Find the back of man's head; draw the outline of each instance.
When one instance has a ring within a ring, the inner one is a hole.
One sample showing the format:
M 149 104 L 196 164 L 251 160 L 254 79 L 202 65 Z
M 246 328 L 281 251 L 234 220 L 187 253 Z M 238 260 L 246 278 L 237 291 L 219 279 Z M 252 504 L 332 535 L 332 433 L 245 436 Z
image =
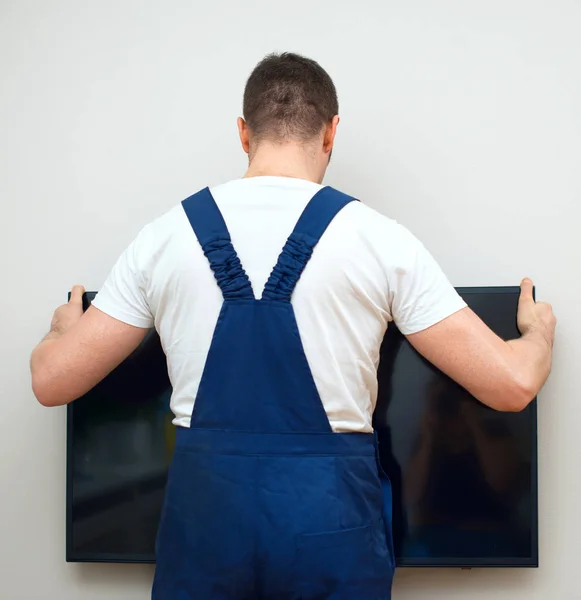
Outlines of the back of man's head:
M 255 141 L 266 140 L 277 143 L 289 141 L 308 142 L 316 138 L 338 113 L 338 100 L 336 90 L 332 80 L 325 70 L 315 61 L 293 53 L 270 54 L 258 64 L 248 78 L 244 92 L 243 113 L 247 125 Z

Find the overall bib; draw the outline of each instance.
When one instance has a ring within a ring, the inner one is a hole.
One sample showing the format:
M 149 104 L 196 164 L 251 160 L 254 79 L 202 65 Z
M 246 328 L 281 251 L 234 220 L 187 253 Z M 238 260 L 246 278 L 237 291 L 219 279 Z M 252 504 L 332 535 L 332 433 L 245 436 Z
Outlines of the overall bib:
M 329 187 L 321 189 L 308 204 L 285 245 L 259 300 L 255 299 L 251 284 L 233 247 L 224 221 L 208 188 L 185 200 L 182 205 L 213 271 L 224 298 L 196 399 L 189 428 L 178 428 L 174 458 L 170 470 L 156 549 L 157 561 L 152 600 L 325 600 L 390 600 L 394 562 L 391 532 L 391 492 L 379 465 L 374 434 L 333 433 L 304 352 L 291 301 L 292 293 L 315 247 L 333 217 L 353 199 Z

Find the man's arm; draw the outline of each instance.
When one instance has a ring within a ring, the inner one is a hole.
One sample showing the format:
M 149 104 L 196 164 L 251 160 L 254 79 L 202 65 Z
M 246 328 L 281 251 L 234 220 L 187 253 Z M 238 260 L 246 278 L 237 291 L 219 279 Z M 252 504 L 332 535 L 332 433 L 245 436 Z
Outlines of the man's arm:
M 144 338 L 148 330 L 121 322 L 111 317 L 92 306 L 83 314 L 82 299 L 84 289 L 80 286 L 74 286 L 69 303 L 57 309 L 53 318 L 50 332 L 33 351 L 31 358 L 32 385 L 35 396 L 43 406 L 56 406 L 66 404 L 80 397 L 91 389 L 133 352 Z
M 521 411 L 536 396 L 548 378 L 551 369 L 554 334 L 556 322 L 551 306 L 545 303 L 536 303 L 533 298 L 533 283 L 528 278 L 522 281 L 518 312 L 518 326 L 522 335 L 519 339 L 506 342 L 490 330 L 469 308 L 465 308 L 427 329 L 407 336 L 413 347 L 430 362 L 458 383 L 479 400 L 494 409 L 504 411 Z

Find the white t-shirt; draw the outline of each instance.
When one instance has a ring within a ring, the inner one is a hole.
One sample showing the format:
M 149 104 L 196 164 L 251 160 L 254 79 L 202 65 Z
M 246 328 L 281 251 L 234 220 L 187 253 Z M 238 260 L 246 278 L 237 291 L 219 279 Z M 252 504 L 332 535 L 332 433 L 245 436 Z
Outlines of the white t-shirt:
M 410 334 L 428 328 L 466 306 L 427 250 L 407 229 L 360 202 L 351 202 L 335 217 L 317 246 L 296 287 L 292 300 L 305 352 L 332 429 L 338 432 L 372 432 L 371 421 L 377 395 L 377 371 L 380 347 L 389 322 L 394 321 L 403 334 Z M 176 425 L 188 427 L 202 373 L 223 299 L 212 272 L 182 207 L 179 203 L 175 208 L 145 227 L 119 259 L 93 303 L 98 309 L 123 322 L 143 328 L 156 327 L 166 354 L 173 391 L 171 405 Z M 305 180 L 275 177 L 256 177 L 237 180 L 215 187 L 211 191 L 228 227 L 234 247 L 251 282 L 255 295 L 259 297 L 285 243 L 306 205 L 321 186 Z

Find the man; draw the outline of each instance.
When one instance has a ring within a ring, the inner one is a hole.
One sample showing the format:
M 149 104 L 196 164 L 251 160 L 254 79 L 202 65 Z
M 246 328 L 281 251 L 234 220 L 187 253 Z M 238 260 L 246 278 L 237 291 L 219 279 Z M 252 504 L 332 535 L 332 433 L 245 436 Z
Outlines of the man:
M 34 393 L 44 406 L 63 405 L 83 395 L 126 358 L 155 324 L 164 345 L 173 391 L 171 403 L 178 435 L 157 542 L 157 565 L 153 591 L 154 600 L 341 598 L 365 600 L 389 598 L 394 565 L 389 515 L 383 510 L 382 479 L 376 463 L 372 419 L 377 390 L 376 375 L 380 346 L 389 322 L 393 321 L 419 352 L 484 403 L 497 410 L 518 411 L 525 407 L 542 387 L 550 371 L 555 322 L 550 306 L 533 301 L 531 280 L 523 280 L 518 316 L 521 339 L 503 342 L 468 309 L 425 248 L 403 227 L 347 196 L 321 184 L 330 159 L 339 120 L 336 90 L 329 76 L 316 62 L 293 54 L 269 55 L 250 74 L 244 94 L 244 119 L 238 119 L 239 136 L 250 163 L 244 178 L 196 194 L 144 228 L 118 261 L 90 309 L 82 313 L 82 287 L 75 287 L 69 304 L 56 310 L 50 333 L 33 352 L 31 364 Z

